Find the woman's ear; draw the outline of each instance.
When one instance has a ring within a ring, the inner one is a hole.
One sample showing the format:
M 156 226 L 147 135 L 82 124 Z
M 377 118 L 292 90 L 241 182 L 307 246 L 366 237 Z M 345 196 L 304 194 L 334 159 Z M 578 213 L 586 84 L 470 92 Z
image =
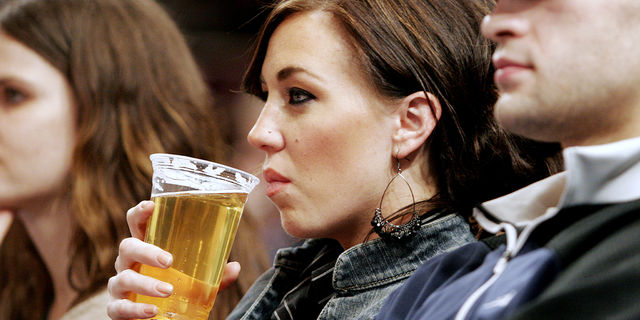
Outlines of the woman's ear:
M 401 159 L 406 157 L 424 144 L 432 133 L 441 116 L 442 110 L 440 102 L 433 94 L 420 91 L 412 94 L 401 100 L 396 111 L 399 118 L 398 126 L 393 136 L 394 142 L 394 155 Z

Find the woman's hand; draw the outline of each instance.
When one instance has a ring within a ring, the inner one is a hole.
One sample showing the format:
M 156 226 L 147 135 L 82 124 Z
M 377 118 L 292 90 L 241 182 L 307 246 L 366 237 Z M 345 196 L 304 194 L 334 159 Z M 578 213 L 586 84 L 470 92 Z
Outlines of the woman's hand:
M 150 277 L 144 276 L 133 270 L 135 266 L 142 264 L 165 269 L 171 266 L 173 259 L 169 253 L 155 246 L 142 241 L 145 235 L 147 222 L 154 210 L 154 203 L 150 201 L 144 201 L 127 211 L 127 221 L 133 237 L 122 240 L 119 250 L 119 255 L 116 260 L 115 267 L 117 274 L 109 280 L 108 287 L 111 298 L 107 306 L 108 316 L 115 320 L 123 320 L 133 318 L 147 318 L 155 316 L 158 311 L 157 306 L 132 302 L 125 297 L 131 292 L 152 297 L 169 297 L 174 289 L 170 284 Z M 219 293 L 234 283 L 240 273 L 240 265 L 236 262 L 231 262 L 226 265 Z

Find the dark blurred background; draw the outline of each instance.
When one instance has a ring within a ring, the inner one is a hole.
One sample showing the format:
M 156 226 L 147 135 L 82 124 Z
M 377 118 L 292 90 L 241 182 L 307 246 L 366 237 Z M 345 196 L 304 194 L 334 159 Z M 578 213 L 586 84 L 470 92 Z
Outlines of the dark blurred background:
M 231 165 L 261 177 L 261 166 L 264 156 L 262 152 L 251 147 L 246 140 L 246 136 L 258 116 L 262 106 L 260 101 L 240 92 L 240 82 L 251 57 L 251 49 L 260 27 L 268 12 L 265 8 L 274 0 L 157 0 L 166 8 L 180 27 L 188 42 L 205 78 L 216 95 L 216 107 L 222 127 L 225 128 L 226 140 L 233 148 Z M 261 231 L 261 239 L 271 257 L 279 247 L 294 245 L 296 241 L 285 234 L 280 224 L 278 211 L 265 195 L 265 186 L 263 182 L 252 192 L 247 204 L 245 214 L 251 214 L 257 221 Z
M 158 0 L 175 19 L 190 45 L 195 57 L 199 64 L 205 78 L 215 92 L 219 100 L 218 107 L 224 109 L 226 100 L 230 99 L 230 103 L 237 98 L 243 73 L 250 59 L 250 50 L 257 33 L 267 13 L 266 6 L 273 1 L 265 0 Z
M 249 57 L 248 51 L 265 16 L 264 6 L 270 2 L 266 0 L 159 0 L 173 16 L 187 38 L 198 61 L 209 83 L 217 90 L 238 89 L 238 85 Z

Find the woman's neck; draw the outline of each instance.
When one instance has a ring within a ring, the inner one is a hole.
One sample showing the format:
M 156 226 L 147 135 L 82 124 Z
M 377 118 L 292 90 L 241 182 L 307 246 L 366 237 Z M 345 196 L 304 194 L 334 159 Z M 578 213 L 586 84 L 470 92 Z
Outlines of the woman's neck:
M 396 173 L 389 177 L 389 181 L 394 180 L 389 184 L 384 196 L 383 201 L 375 204 L 380 207 L 384 219 L 392 215 L 397 211 L 415 202 L 419 202 L 433 198 L 437 193 L 437 187 L 435 179 L 431 179 L 425 180 L 422 170 L 417 164 L 423 162 L 415 161 L 409 166 L 403 167 L 401 172 L 406 181 L 400 177 L 393 179 Z M 345 250 L 369 240 L 375 239 L 379 237 L 375 232 L 372 233 L 371 221 L 374 216 L 375 208 L 364 208 L 361 216 L 358 218 L 361 220 L 349 225 L 354 226 L 360 226 L 345 232 L 338 232 L 332 238 L 337 239 Z M 400 225 L 407 223 L 412 217 L 412 215 L 405 215 L 393 221 L 393 224 Z
M 430 199 L 436 195 L 438 190 L 435 178 L 425 179 L 423 175 L 422 168 L 418 165 L 421 161 L 415 161 L 409 166 L 403 168 L 401 173 L 405 180 L 395 174 L 389 179 L 394 181 L 389 184 L 382 203 L 381 208 L 384 217 L 388 217 L 397 211 L 411 204 Z M 407 222 L 411 219 L 410 215 L 396 221 L 396 224 L 402 224 Z M 433 175 L 428 176 L 433 177 Z
M 0 210 L 0 244 L 1 244 L 12 223 L 14 218 L 12 212 L 7 210 Z
M 61 201 L 51 201 L 46 204 L 35 207 L 25 208 L 15 213 L 22 220 L 28 233 L 44 262 L 53 281 L 54 293 L 54 299 L 48 315 L 48 320 L 57 320 L 68 310 L 78 295 L 69 283 L 68 270 L 70 263 L 70 256 L 69 252 L 75 228 L 75 219 L 69 210 L 67 202 Z

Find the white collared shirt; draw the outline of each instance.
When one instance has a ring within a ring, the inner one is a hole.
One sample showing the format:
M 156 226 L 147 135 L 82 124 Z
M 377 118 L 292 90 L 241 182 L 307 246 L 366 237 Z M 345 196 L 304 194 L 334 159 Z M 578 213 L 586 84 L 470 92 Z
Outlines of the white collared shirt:
M 604 204 L 626 202 L 640 198 L 640 137 L 629 139 L 603 145 L 566 148 L 563 152 L 566 170 L 530 185 L 517 191 L 499 198 L 483 203 L 484 207 L 496 217 L 504 221 L 510 222 L 518 226 L 525 226 L 534 220 L 545 220 L 556 214 L 559 208 L 567 208 L 575 205 L 596 204 Z M 476 208 L 474 216 L 479 212 Z

